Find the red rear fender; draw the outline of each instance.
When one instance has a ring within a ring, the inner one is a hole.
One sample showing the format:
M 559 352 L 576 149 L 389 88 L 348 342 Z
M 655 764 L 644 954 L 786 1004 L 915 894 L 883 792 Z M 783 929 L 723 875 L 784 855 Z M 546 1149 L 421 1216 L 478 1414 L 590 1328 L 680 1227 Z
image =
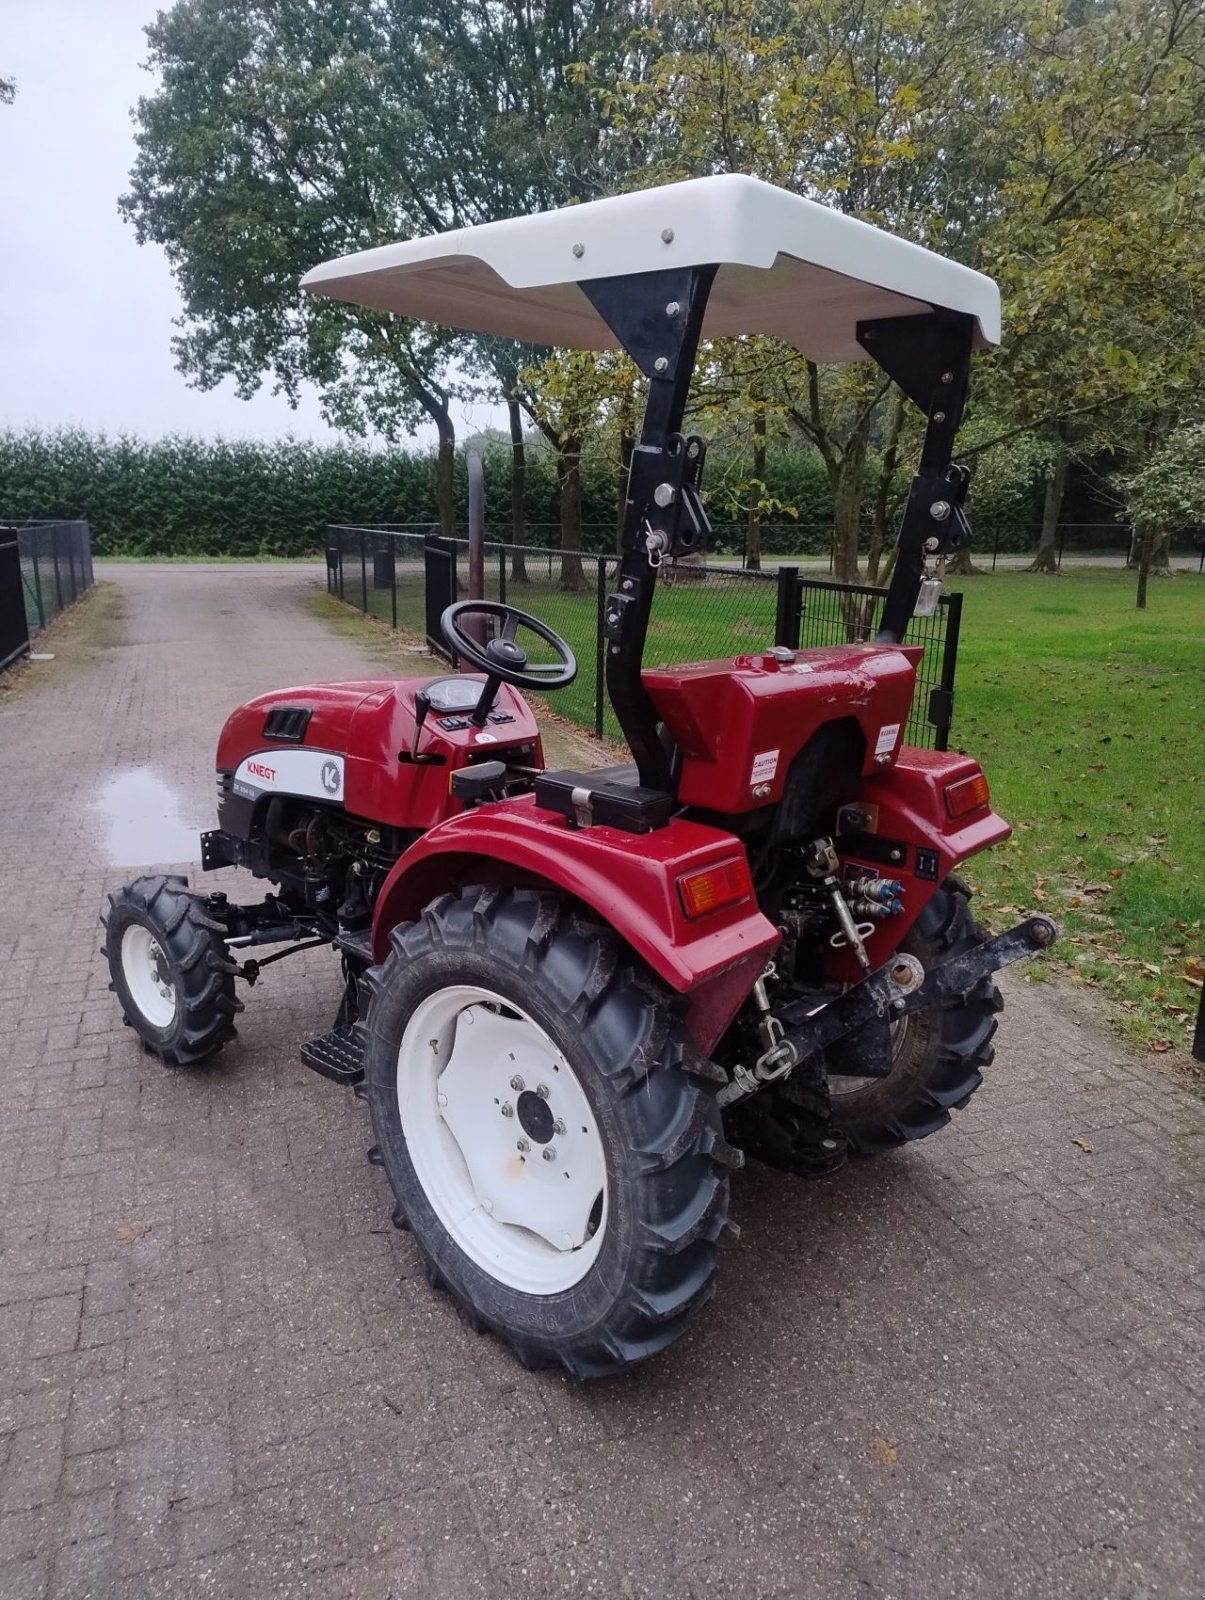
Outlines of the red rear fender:
M 693 918 L 686 916 L 678 879 L 745 857 L 741 842 L 719 830 L 680 819 L 642 836 L 607 827 L 572 829 L 565 818 L 536 807 L 531 797 L 466 811 L 429 831 L 396 863 L 378 895 L 373 924 L 373 958 L 383 960 L 393 926 L 414 919 L 435 896 L 467 884 L 506 882 L 546 886 L 572 897 L 604 920 L 671 989 L 690 996 L 689 1026 L 701 1048 L 708 1050 L 736 1013 L 780 936 L 758 909 L 752 891 L 736 902 Z

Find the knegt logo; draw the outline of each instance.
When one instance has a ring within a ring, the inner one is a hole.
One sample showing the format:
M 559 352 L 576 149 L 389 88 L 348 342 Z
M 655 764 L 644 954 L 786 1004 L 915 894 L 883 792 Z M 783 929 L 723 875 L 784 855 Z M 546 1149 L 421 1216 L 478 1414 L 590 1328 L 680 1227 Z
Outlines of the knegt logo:
M 333 796 L 338 794 L 341 786 L 341 776 L 337 762 L 328 759 L 323 765 L 321 771 L 321 780 L 324 791 Z

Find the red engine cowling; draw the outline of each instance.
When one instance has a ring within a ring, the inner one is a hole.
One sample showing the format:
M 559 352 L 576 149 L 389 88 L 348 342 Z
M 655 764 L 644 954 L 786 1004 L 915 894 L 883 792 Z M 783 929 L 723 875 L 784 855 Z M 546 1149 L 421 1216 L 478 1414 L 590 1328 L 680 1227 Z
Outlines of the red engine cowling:
M 228 718 L 219 739 L 217 757 L 221 797 L 219 822 L 223 831 L 249 838 L 258 803 L 280 795 L 300 796 L 343 806 L 348 813 L 381 825 L 425 831 L 461 808 L 448 794 L 448 771 L 489 755 L 543 764 L 539 731 L 529 707 L 517 690 L 501 685 L 484 729 L 471 726 L 465 706 L 441 708 L 433 704 L 422 726 L 418 747 L 424 761 L 413 762 L 416 692 L 450 682 L 464 687 L 463 699 L 474 698 L 485 678 L 479 674 L 429 679 L 368 680 L 288 688 L 247 701 Z

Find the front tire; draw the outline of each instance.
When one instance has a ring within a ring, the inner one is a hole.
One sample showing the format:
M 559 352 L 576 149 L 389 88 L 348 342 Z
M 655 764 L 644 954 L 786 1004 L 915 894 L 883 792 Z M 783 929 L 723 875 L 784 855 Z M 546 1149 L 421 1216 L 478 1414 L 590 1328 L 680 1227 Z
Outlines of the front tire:
M 234 1016 L 244 1008 L 234 992 L 234 966 L 223 941 L 224 925 L 210 915 L 203 898 L 191 893 L 183 876 L 144 876 L 110 895 L 101 917 L 112 990 L 117 995 L 125 1019 L 149 1050 L 170 1066 L 194 1065 L 211 1057 L 235 1036 Z
M 445 1288 L 475 1325 L 495 1331 L 529 1367 L 558 1362 L 579 1378 L 606 1376 L 663 1349 L 680 1336 L 713 1296 L 717 1245 L 729 1233 L 727 1168 L 740 1158 L 723 1142 L 714 1073 L 671 1015 L 671 998 L 626 959 L 614 935 L 549 895 L 526 889 L 471 888 L 438 898 L 416 922 L 394 930 L 389 959 L 369 974 L 365 1082 L 379 1158 L 396 1196 L 395 1222 L 411 1227 L 433 1282 Z

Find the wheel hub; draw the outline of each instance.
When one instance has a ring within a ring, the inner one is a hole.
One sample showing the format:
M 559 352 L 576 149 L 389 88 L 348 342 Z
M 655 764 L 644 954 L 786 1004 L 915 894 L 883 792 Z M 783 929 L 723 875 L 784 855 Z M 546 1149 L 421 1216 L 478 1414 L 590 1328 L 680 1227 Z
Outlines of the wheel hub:
M 432 995 L 411 1014 L 399 1051 L 398 1089 L 403 1128 L 417 1176 L 444 1226 L 489 1273 L 527 1292 L 556 1293 L 571 1287 L 590 1269 L 606 1228 L 606 1165 L 593 1108 L 567 1059 L 539 1026 L 498 997 L 478 988 L 462 986 Z
M 161 1030 L 171 1027 L 176 1011 L 176 992 L 169 960 L 151 929 L 141 924 L 132 923 L 125 930 L 121 945 L 122 968 L 131 1001 L 152 1026 Z
M 551 1141 L 555 1128 L 555 1118 L 548 1101 L 528 1089 L 519 1095 L 516 1107 L 518 1120 L 525 1133 L 538 1144 L 545 1145 Z

